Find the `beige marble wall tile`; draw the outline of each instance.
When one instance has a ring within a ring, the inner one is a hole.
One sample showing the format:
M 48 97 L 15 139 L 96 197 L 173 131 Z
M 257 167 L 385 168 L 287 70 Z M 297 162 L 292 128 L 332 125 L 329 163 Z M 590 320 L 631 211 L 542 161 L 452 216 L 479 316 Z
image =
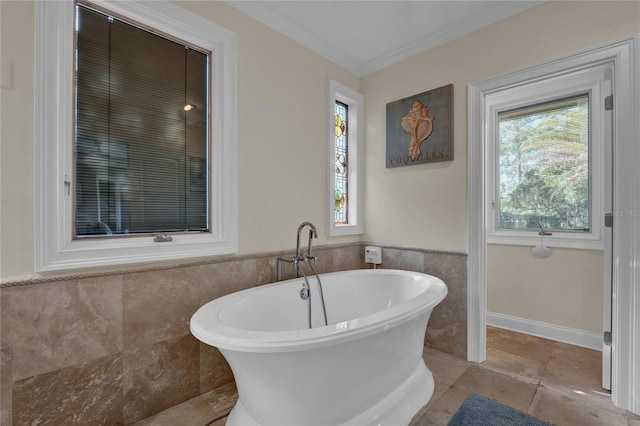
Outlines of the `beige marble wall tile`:
M 338 271 L 360 269 L 364 259 L 364 247 L 361 245 L 353 245 L 355 246 L 342 247 L 336 248 L 332 250 L 333 262 L 333 271 Z
M 199 342 L 189 334 L 182 337 L 164 341 L 124 352 L 123 363 L 124 416 L 126 424 L 130 424 L 164 410 L 198 395 L 199 391 Z
M 466 295 L 467 267 L 467 255 L 454 253 L 426 252 L 424 255 L 424 272 L 438 277 L 447 283 L 451 283 L 457 289 L 464 287 L 464 291 Z
M 200 285 L 200 306 L 216 298 L 255 286 L 258 282 L 257 273 L 257 263 L 256 259 L 246 259 L 248 260 L 233 261 L 204 265 L 198 267 L 198 278 Z
M 448 285 L 448 295 L 432 312 L 428 325 L 426 337 L 426 344 L 431 347 L 466 359 L 467 329 L 467 257 L 463 255 L 444 253 L 432 253 L 428 252 L 423 254 L 424 260 L 424 272 L 441 278 Z
M 13 425 L 96 425 L 100 424 L 119 425 L 123 424 L 122 400 L 122 360 L 120 354 L 92 360 L 81 365 L 60 369 L 15 382 L 13 392 Z
M 200 342 L 200 393 L 204 393 L 234 381 L 232 370 L 226 360 L 217 348 Z
M 283 281 L 291 279 L 296 278 L 296 270 L 293 264 L 288 262 L 281 262 L 282 274 L 281 281 Z M 292 254 L 287 254 L 282 256 L 282 259 L 289 260 L 294 257 L 294 253 L 290 253 Z
M 275 282 L 277 278 L 277 256 L 270 257 L 261 257 L 256 260 L 256 272 L 257 276 L 256 281 L 256 285 L 262 285 L 270 283 Z
M 13 381 L 20 380 L 116 353 L 122 351 L 122 282 L 120 276 L 112 276 L 13 288 L 10 292 Z
M 0 426 L 8 426 L 12 424 L 11 420 L 12 416 L 12 397 L 13 383 L 11 375 L 11 353 L 10 348 L 0 349 Z
M 327 249 L 317 247 L 319 248 L 314 248 L 313 253 L 316 257 L 315 263 L 312 263 L 314 268 L 318 274 L 331 272 L 335 270 L 334 267 L 334 258 L 333 253 L 334 249 L 330 248 L 325 248 Z M 310 267 L 306 263 L 302 263 L 304 273 L 308 275 L 312 275 L 312 271 Z M 306 254 L 306 245 L 304 251 Z
M 387 269 L 397 269 L 410 271 L 423 272 L 424 270 L 424 254 L 423 252 L 406 249 L 400 249 L 383 247 L 382 252 L 382 263 L 381 267 Z
M 9 303 L 10 299 L 9 292 L 12 290 L 8 288 L 0 288 L 0 350 L 6 348 L 10 348 L 11 344 L 11 322 L 10 307 Z
M 9 289 L 0 288 L 0 426 L 10 426 L 12 414 L 12 387 L 13 383 L 12 376 L 11 353 L 11 328 L 10 330 L 11 321 L 9 301 Z
M 127 274 L 123 278 L 123 331 L 124 349 L 128 351 L 157 342 L 184 336 L 190 333 L 189 328 L 190 318 L 199 306 L 199 296 L 197 267 L 188 267 L 165 270 Z

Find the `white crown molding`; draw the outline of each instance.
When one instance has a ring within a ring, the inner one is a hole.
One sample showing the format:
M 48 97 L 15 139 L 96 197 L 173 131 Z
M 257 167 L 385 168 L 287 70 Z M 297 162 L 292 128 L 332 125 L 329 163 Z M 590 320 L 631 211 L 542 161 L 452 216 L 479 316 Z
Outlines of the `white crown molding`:
M 478 14 L 468 17 L 420 39 L 411 42 L 393 51 L 385 53 L 368 61 L 357 61 L 351 58 L 347 52 L 341 52 L 335 47 L 296 24 L 281 17 L 257 1 L 243 1 L 225 0 L 226 3 L 245 14 L 257 20 L 288 37 L 305 47 L 358 76 L 363 76 L 404 60 L 466 35 L 470 33 L 520 13 L 544 3 L 549 0 L 509 2 L 502 3 L 499 9 L 487 8 L 485 13 Z
M 360 76 L 361 74 L 361 65 L 356 61 L 351 59 L 346 55 L 342 54 L 329 44 L 300 27 L 282 18 L 258 2 L 254 1 L 235 1 L 225 0 L 226 3 L 243 13 L 259 21 L 269 27 L 291 39 L 319 55 L 340 66 L 354 74 Z
M 548 0 L 541 0 L 532 5 L 532 2 L 505 2 L 499 10 L 487 9 L 487 13 L 471 16 L 432 34 L 410 43 L 400 48 L 364 63 L 360 67 L 362 76 L 371 73 L 442 45 L 500 21 L 537 6 L 546 2 Z

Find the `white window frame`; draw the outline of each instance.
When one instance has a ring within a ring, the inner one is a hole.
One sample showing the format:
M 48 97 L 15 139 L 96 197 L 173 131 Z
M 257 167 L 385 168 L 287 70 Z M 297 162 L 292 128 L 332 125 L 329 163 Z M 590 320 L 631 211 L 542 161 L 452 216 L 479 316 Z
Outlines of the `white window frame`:
M 590 137 L 589 156 L 590 178 L 590 231 L 573 231 L 551 230 L 552 235 L 544 237 L 544 244 L 551 247 L 558 247 L 603 250 L 604 245 L 602 229 L 603 223 L 603 198 L 604 146 L 606 142 L 604 120 L 604 99 L 610 92 L 609 85 L 605 78 L 605 69 L 610 66 L 597 64 L 554 75 L 539 77 L 507 85 L 487 94 L 484 99 L 485 123 L 488 162 L 486 170 L 487 196 L 486 209 L 487 231 L 487 242 L 491 244 L 526 245 L 536 245 L 541 241 L 537 231 L 499 228 L 498 212 L 499 208 L 499 123 L 498 114 L 502 112 L 584 94 L 589 94 L 589 115 Z
M 226 254 L 237 252 L 236 44 L 235 33 L 166 1 L 123 1 L 101 0 L 93 2 L 104 9 L 208 50 L 212 53 L 210 112 L 210 181 L 209 208 L 211 220 L 210 233 L 172 235 L 172 242 L 155 243 L 153 236 L 136 236 L 121 238 L 73 239 L 73 146 L 73 129 L 74 1 L 36 1 L 35 127 L 35 200 L 36 206 L 35 231 L 35 269 L 39 272 L 179 259 Z
M 329 236 L 355 235 L 363 233 L 363 219 L 364 215 L 363 204 L 363 129 L 363 95 L 333 80 L 329 80 L 328 84 L 327 107 L 327 150 L 328 154 L 327 161 L 327 227 Z M 348 166 L 348 197 L 347 202 L 348 224 L 335 224 L 335 163 L 336 159 L 335 142 L 335 108 L 336 100 L 348 106 Z

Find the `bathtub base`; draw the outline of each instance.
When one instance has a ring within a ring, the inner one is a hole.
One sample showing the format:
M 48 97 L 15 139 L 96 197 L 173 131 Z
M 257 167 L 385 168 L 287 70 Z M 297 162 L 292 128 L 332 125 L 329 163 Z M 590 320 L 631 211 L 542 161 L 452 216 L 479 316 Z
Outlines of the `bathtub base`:
M 342 423 L 343 426 L 352 425 L 408 425 L 412 419 L 430 400 L 434 391 L 434 380 L 432 375 L 422 359 L 411 375 L 402 384 L 392 391 L 384 398 L 365 411 Z M 226 426 L 263 426 L 256 422 L 247 412 L 239 399 L 226 420 Z M 316 423 L 318 419 L 310 419 L 310 424 Z

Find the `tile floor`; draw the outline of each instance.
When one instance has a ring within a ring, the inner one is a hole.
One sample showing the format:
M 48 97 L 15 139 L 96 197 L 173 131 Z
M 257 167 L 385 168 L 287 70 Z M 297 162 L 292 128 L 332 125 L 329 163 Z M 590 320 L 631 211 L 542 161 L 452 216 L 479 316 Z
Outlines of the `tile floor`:
M 487 328 L 487 360 L 481 364 L 472 363 L 445 353 L 426 348 L 424 352 L 424 359 L 435 378 L 435 391 L 429 403 L 413 419 L 410 426 L 445 426 L 469 393 L 478 393 L 557 425 L 596 426 L 640 426 L 640 417 L 616 408 L 612 403 L 609 393 L 600 387 L 601 369 L 601 352 L 492 327 Z M 229 384 L 137 423 L 136 426 L 192 425 L 197 426 L 224 426 L 226 416 L 235 402 L 237 396 L 234 384 Z

